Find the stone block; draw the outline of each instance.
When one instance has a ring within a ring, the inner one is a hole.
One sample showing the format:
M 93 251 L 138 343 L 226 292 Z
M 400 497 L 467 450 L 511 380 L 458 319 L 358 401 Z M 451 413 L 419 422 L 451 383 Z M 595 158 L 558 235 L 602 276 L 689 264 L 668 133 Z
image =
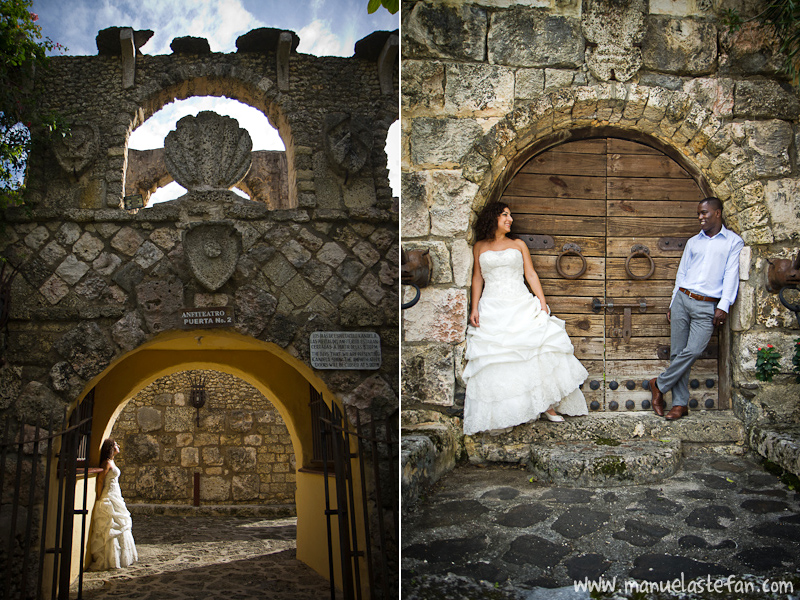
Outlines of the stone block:
M 136 252 L 134 256 L 134 261 L 144 269 L 148 269 L 159 261 L 164 258 L 164 254 L 155 244 L 146 239 Z
M 473 258 L 472 247 L 463 239 L 457 239 L 452 242 L 451 249 L 451 258 L 453 277 L 453 281 L 457 287 L 467 287 L 471 282 Z
M 514 94 L 514 72 L 510 69 L 496 65 L 478 64 L 450 64 L 446 67 L 445 110 L 449 115 L 468 116 L 503 116 L 512 109 Z
M 92 261 L 96 259 L 104 247 L 104 242 L 87 232 L 85 232 L 74 245 L 72 249 L 74 254 L 82 261 Z
M 431 223 L 431 233 L 438 236 L 453 237 L 466 234 L 468 230 L 474 200 L 478 189 L 477 185 L 464 179 L 459 171 L 433 171 L 431 175 L 431 203 L 430 207 Z
M 440 423 L 422 423 L 405 429 L 401 441 L 401 498 L 403 511 L 414 505 L 422 492 L 436 482 L 455 467 L 456 457 L 459 451 L 459 436 L 452 428 Z
M 734 103 L 734 80 L 726 78 L 694 78 L 687 81 L 683 87 L 683 91 L 691 95 L 700 105 L 709 110 L 716 116 L 728 118 L 732 116 Z
M 737 299 L 731 308 L 730 315 L 730 326 L 732 331 L 745 331 L 751 329 L 755 321 L 755 295 L 753 287 L 746 282 L 741 282 L 739 288 Z
M 63 245 L 70 246 L 76 242 L 80 237 L 82 235 L 83 231 L 79 224 L 72 222 L 66 222 L 58 229 L 55 235 L 57 241 Z
M 540 10 L 516 6 L 509 10 L 494 12 L 491 17 L 487 39 L 489 63 L 523 67 L 577 68 L 582 64 L 584 56 L 584 42 L 579 22 L 575 19 L 544 13 Z
M 646 68 L 657 72 L 687 75 L 703 75 L 712 73 L 716 65 L 717 55 L 717 30 L 714 24 L 707 22 L 658 16 L 651 16 L 646 19 L 646 32 L 642 42 L 642 51 L 643 63 Z
M 28 247 L 34 250 L 39 250 L 48 240 L 50 236 L 50 232 L 43 226 L 38 226 L 25 236 L 24 241 Z
M 61 301 L 69 292 L 69 285 L 54 273 L 52 276 L 45 281 L 39 289 L 40 292 L 50 304 L 54 305 Z
M 233 501 L 237 502 L 251 500 L 255 500 L 259 498 L 260 483 L 259 476 L 255 474 L 248 474 L 244 475 L 237 475 L 233 476 L 231 485 Z
M 159 460 L 161 452 L 161 448 L 157 438 L 152 435 L 138 433 L 129 435 L 125 439 L 124 444 L 120 444 L 124 453 L 125 460 L 133 464 L 146 464 Z
M 404 111 L 409 111 L 413 114 L 417 112 L 429 112 L 434 113 L 440 111 L 444 105 L 444 64 L 436 61 L 403 60 L 402 65 L 402 77 L 403 83 L 401 91 L 402 106 Z
M 739 276 L 740 280 L 745 281 L 749 280 L 752 261 L 752 248 L 748 246 L 744 246 L 740 252 L 739 261 Z
M 455 379 L 452 346 L 444 344 L 427 344 L 418 346 L 409 344 L 403 347 L 401 367 L 401 386 L 404 402 L 418 402 L 448 406 L 453 406 L 454 387 Z
M 785 88 L 776 81 L 764 80 L 745 80 L 736 82 L 735 90 L 734 117 L 741 117 L 755 119 L 777 119 L 795 121 L 800 114 L 800 101 L 795 93 Z
M 767 121 L 745 121 L 745 132 L 747 136 L 746 150 L 755 166 L 758 177 L 771 177 L 789 174 L 792 168 L 789 153 L 789 149 L 792 143 L 794 135 L 792 127 L 789 123 L 781 120 L 771 120 Z
M 411 342 L 415 341 L 457 343 L 463 340 L 466 328 L 468 299 L 466 291 L 462 289 L 451 289 L 425 288 L 417 305 L 403 312 L 403 317 L 405 340 Z
M 149 432 L 161 429 L 162 425 L 162 413 L 157 409 L 145 406 L 138 409 L 137 412 L 137 422 L 142 432 Z
M 545 73 L 543 69 L 531 68 L 519 68 L 516 72 L 515 77 L 514 98 L 525 100 L 536 98 L 544 92 L 545 78 Z
M 449 167 L 456 166 L 469 149 L 484 133 L 483 129 L 479 123 L 472 119 L 451 119 L 417 118 L 412 120 L 409 141 L 412 163 L 418 165 L 428 165 L 442 167 Z
M 800 198 L 800 182 L 794 179 L 769 180 L 766 185 L 765 194 L 766 206 L 769 212 L 775 241 L 786 241 L 793 240 L 797 241 L 800 230 L 800 209 L 798 209 L 798 198 Z
M 223 464 L 223 459 L 222 454 L 219 447 L 212 446 L 202 448 L 202 457 L 204 465 L 215 466 L 219 466 Z
M 74 286 L 86 273 L 89 269 L 89 266 L 85 263 L 77 259 L 74 254 L 69 254 L 64 260 L 56 269 L 56 274 L 70 286 Z
M 486 33 L 488 21 L 486 12 L 483 8 L 470 4 L 450 5 L 435 3 L 417 2 L 411 11 L 403 11 L 402 29 L 403 37 L 401 46 L 404 57 L 423 58 L 444 58 L 469 61 L 484 61 L 486 47 Z
M 192 429 L 193 423 L 196 416 L 194 407 L 166 407 L 164 414 L 164 432 L 184 432 Z
M 136 286 L 136 296 L 146 323 L 151 332 L 156 333 L 177 327 L 184 304 L 183 294 L 184 290 L 183 282 L 175 276 L 166 279 L 153 281 L 144 281 Z
M 103 252 L 92 262 L 92 267 L 96 273 L 106 276 L 113 274 L 116 269 L 122 262 L 120 258 L 115 254 Z
M 205 476 L 200 478 L 200 497 L 201 501 L 212 502 L 217 502 L 229 500 L 231 495 L 231 481 L 221 476 Z
M 166 500 L 172 501 L 190 498 L 190 481 L 184 468 L 175 466 L 165 466 L 144 465 L 139 467 L 135 483 L 136 494 L 141 498 L 145 498 L 150 501 Z
M 144 239 L 140 233 L 129 227 L 124 227 L 112 238 L 111 243 L 112 247 L 122 253 L 129 256 L 133 256 L 144 241 Z

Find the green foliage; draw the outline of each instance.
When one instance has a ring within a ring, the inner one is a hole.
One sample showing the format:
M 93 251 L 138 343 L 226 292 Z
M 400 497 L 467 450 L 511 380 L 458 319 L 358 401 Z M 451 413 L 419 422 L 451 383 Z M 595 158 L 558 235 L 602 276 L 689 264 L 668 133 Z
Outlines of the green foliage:
M 797 383 L 800 383 L 800 338 L 795 340 L 794 353 L 792 359 L 793 371 L 795 374 Z
M 780 41 L 780 52 L 786 56 L 783 71 L 790 76 L 796 86 L 800 77 L 800 2 L 796 0 L 771 0 L 766 3 L 766 8 L 760 13 L 749 19 L 743 19 L 736 9 L 728 9 L 723 12 L 722 20 L 733 32 L 738 31 L 745 23 L 756 21 L 771 29 Z
M 396 14 L 399 9 L 399 0 L 369 0 L 368 7 L 368 13 L 372 14 L 378 10 L 382 6 L 388 10 L 392 14 Z
M 48 59 L 46 53 L 52 49 L 66 49 L 47 38 L 42 39 L 40 26 L 36 24 L 39 16 L 30 11 L 32 0 L 0 0 L 0 209 L 13 205 L 21 205 L 21 197 L 24 186 L 22 179 L 32 143 L 31 131 L 48 135 L 64 129 L 63 123 L 54 114 L 43 114 L 37 110 L 37 96 L 33 84 L 36 73 L 46 68 Z
M 755 369 L 757 379 L 766 382 L 771 382 L 774 375 L 779 372 L 779 363 L 780 355 L 776 349 L 770 344 L 765 347 L 758 349 Z

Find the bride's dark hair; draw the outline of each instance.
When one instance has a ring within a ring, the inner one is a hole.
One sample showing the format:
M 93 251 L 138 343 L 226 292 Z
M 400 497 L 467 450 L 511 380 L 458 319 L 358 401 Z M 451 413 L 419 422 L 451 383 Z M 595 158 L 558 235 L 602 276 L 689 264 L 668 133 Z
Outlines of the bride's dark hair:
M 487 239 L 493 237 L 497 227 L 497 219 L 508 206 L 507 204 L 498 201 L 494 201 L 487 204 L 479 214 L 476 222 L 474 226 L 474 230 L 476 235 L 476 241 Z
M 101 464 L 112 457 L 112 451 L 115 443 L 115 439 L 109 438 L 103 441 L 101 448 L 100 455 L 100 462 Z

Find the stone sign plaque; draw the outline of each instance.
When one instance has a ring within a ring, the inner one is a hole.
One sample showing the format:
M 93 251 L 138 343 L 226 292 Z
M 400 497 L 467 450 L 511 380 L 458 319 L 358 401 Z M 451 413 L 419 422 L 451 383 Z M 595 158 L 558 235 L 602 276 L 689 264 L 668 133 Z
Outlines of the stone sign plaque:
M 310 338 L 310 353 L 312 366 L 317 369 L 336 369 L 375 370 L 380 368 L 381 362 L 380 336 L 374 332 L 312 332 Z
M 184 308 L 181 312 L 181 328 L 185 329 L 227 327 L 234 327 L 234 314 L 233 307 L 210 307 L 208 308 Z

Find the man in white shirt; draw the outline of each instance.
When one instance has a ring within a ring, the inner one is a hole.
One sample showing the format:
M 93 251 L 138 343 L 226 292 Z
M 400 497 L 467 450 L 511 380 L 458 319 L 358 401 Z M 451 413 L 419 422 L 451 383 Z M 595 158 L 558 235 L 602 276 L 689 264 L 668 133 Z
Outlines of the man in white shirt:
M 665 404 L 663 394 L 672 390 L 672 408 L 664 417 L 668 420 L 676 420 L 688 414 L 690 368 L 706 348 L 715 327 L 724 324 L 737 294 L 739 281 L 739 254 L 744 244 L 742 238 L 723 226 L 722 219 L 722 203 L 718 198 L 710 197 L 699 202 L 697 212 L 702 231 L 688 240 L 681 259 L 667 317 L 671 324 L 670 366 L 662 373 L 649 381 L 654 412 L 659 416 L 664 416 Z

